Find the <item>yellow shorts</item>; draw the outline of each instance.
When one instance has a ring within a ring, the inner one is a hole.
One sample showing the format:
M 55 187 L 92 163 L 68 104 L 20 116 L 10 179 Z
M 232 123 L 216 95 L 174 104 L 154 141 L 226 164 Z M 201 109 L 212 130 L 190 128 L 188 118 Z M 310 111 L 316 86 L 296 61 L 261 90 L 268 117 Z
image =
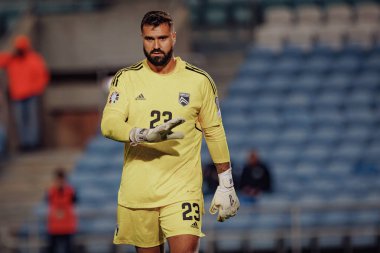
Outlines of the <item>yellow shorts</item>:
M 114 244 L 128 244 L 140 247 L 153 247 L 164 243 L 166 238 L 177 235 L 189 234 L 201 237 L 205 235 L 201 232 L 203 209 L 203 201 L 193 200 L 191 201 L 187 201 L 175 203 L 163 207 L 155 208 L 143 208 L 141 209 L 129 208 L 119 205 L 117 209 L 117 222 L 118 224 L 114 236 Z

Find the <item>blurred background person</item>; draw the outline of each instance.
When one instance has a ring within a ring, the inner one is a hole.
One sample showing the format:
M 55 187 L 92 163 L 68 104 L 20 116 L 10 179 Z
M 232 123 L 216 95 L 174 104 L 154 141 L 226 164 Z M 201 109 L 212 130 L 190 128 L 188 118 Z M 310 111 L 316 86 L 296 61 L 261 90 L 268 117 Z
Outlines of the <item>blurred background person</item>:
M 75 190 L 66 180 L 66 174 L 63 168 L 58 168 L 54 173 L 54 180 L 53 184 L 48 191 L 48 207 L 49 205 L 47 225 L 48 235 L 48 244 L 47 253 L 56 253 L 60 252 L 67 253 L 74 253 L 73 235 L 77 232 L 77 217 L 75 211 L 75 205 L 77 201 L 77 196 Z
M 217 187 L 219 184 L 218 174 L 213 163 L 211 162 L 203 166 L 203 175 L 204 185 L 203 187 L 205 196 L 206 195 L 213 194 L 217 188 Z
M 40 97 L 44 92 L 49 80 L 49 73 L 44 60 L 42 56 L 33 49 L 29 37 L 21 35 L 15 37 L 13 46 L 14 48 L 12 52 L 0 52 L 0 68 L 5 68 L 7 75 L 9 96 L 14 117 L 16 124 L 20 148 L 22 150 L 31 150 L 37 148 L 40 144 L 41 139 L 40 118 L 39 112 L 40 108 Z
M 256 197 L 260 194 L 264 192 L 265 193 L 272 193 L 272 183 L 271 174 L 268 166 L 262 161 L 260 159 L 256 151 L 252 150 L 249 155 L 247 163 L 244 165 L 242 175 L 241 173 L 240 187 L 241 191 L 245 194 L 251 197 Z

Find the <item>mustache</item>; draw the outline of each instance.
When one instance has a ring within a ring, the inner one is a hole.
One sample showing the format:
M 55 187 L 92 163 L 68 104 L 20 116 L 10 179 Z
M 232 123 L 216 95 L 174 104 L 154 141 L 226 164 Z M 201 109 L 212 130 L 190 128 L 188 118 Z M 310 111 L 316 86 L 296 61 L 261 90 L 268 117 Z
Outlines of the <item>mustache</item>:
M 160 53 L 165 54 L 164 52 L 159 49 L 155 49 L 151 51 L 150 50 L 150 54 L 156 53 Z

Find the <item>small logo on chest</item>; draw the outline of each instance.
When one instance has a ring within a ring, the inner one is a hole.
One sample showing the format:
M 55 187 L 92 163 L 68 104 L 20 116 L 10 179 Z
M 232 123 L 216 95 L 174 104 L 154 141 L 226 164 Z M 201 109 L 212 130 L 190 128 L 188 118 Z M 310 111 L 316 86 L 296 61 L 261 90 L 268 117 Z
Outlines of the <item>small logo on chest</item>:
M 146 100 L 143 94 L 141 93 L 134 99 L 137 100 Z
M 178 101 L 180 105 L 181 104 L 183 106 L 185 106 L 189 104 L 190 100 L 190 94 L 188 93 L 179 93 L 179 97 Z

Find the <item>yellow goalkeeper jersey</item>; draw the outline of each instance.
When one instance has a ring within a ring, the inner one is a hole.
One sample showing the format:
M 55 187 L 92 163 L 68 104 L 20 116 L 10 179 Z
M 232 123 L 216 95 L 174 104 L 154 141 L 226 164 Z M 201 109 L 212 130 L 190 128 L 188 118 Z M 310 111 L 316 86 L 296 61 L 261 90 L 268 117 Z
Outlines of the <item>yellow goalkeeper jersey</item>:
M 146 59 L 130 67 L 124 68 L 117 72 L 112 81 L 108 98 L 103 114 L 103 118 L 113 114 L 118 117 L 123 117 L 119 124 L 127 124 L 131 127 L 148 128 L 153 128 L 173 118 L 180 117 L 186 118 L 186 122 L 172 130 L 185 133 L 184 139 L 163 141 L 158 143 L 144 143 L 132 146 L 127 139 L 129 131 L 121 136 L 114 136 L 113 139 L 120 141 L 125 141 L 125 155 L 122 176 L 118 196 L 118 204 L 133 208 L 153 208 L 185 200 L 202 199 L 202 174 L 200 153 L 202 140 L 202 128 L 217 126 L 222 124 L 216 88 L 214 82 L 206 72 L 176 57 L 176 68 L 168 74 L 158 74 L 152 71 L 147 64 Z

